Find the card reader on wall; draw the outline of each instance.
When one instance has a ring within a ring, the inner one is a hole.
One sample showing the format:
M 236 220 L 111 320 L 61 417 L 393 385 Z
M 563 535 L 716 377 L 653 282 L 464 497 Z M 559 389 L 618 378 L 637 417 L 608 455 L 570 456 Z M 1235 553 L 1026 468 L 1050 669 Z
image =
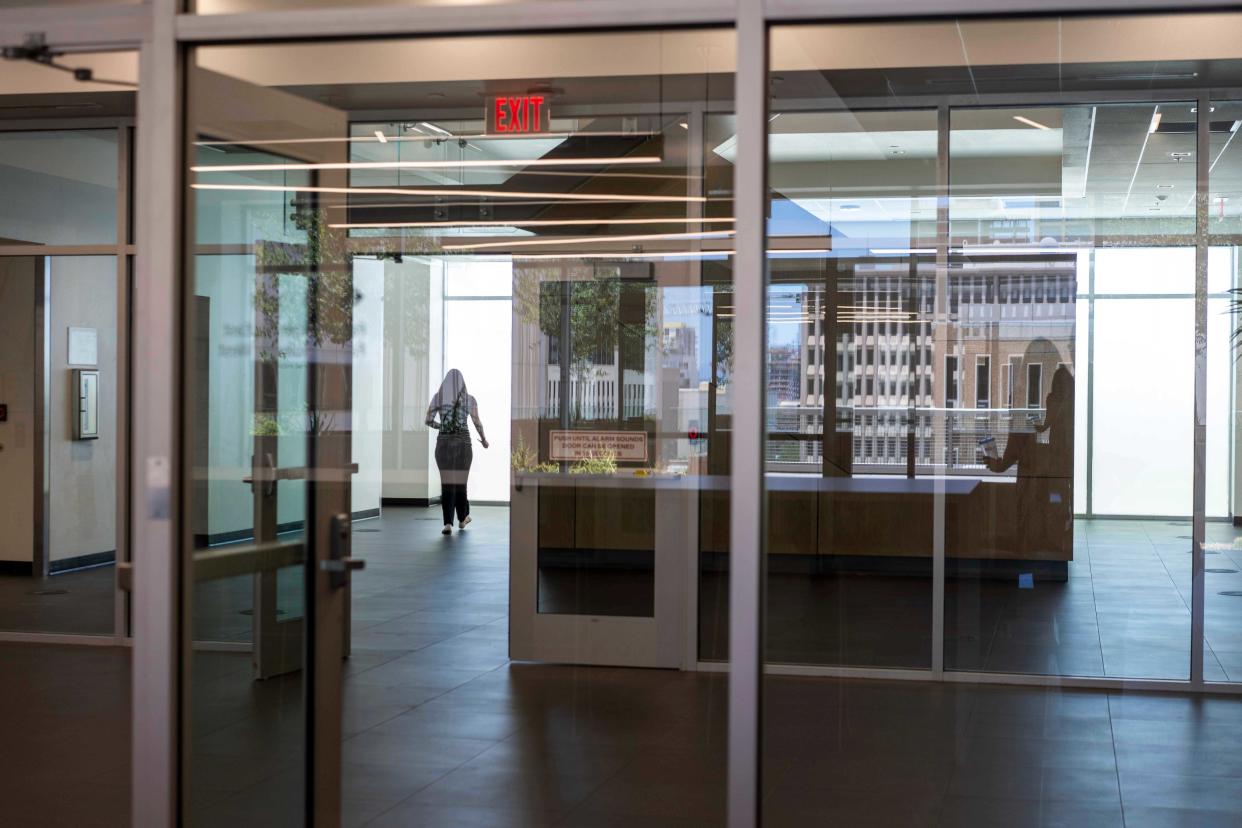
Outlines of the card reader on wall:
M 99 369 L 73 369 L 73 387 L 76 400 L 76 415 L 74 419 L 74 440 L 99 439 L 98 409 L 99 387 Z

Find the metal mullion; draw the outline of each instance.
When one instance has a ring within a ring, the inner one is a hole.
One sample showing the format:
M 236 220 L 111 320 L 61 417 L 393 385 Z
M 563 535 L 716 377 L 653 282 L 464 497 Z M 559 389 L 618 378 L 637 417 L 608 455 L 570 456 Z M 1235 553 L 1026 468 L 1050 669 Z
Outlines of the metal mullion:
M 686 554 L 683 591 L 686 601 L 683 624 L 683 669 L 692 671 L 699 657 L 699 632 L 701 567 L 700 558 L 701 541 L 700 536 L 702 501 L 701 493 L 695 492 L 691 501 L 684 501 L 688 507 L 686 540 L 693 539 L 693 554 Z M 702 103 L 690 106 L 686 116 L 687 178 L 686 195 L 696 197 L 705 196 L 707 114 Z M 691 262 L 692 282 L 702 294 L 704 287 L 702 259 Z M 687 217 L 699 219 L 704 217 L 704 203 L 691 201 L 687 206 Z M 709 75 L 703 75 L 702 100 L 708 100 L 711 85 Z M 713 387 L 715 378 L 715 347 L 713 342 L 710 361 Z M 698 251 L 701 247 L 693 240 L 689 249 Z
M 1200 93 L 1197 104 L 1196 133 L 1195 290 L 1193 454 L 1192 531 L 1192 604 L 1190 681 L 1197 688 L 1202 688 L 1204 680 L 1205 555 L 1206 467 L 1207 377 L 1208 289 L 1208 202 L 1210 178 L 1210 114 L 1211 94 L 1205 91 Z
M 113 244 L 81 245 L 0 245 L 0 257 L 62 256 L 111 256 L 118 255 L 118 250 L 128 253 L 133 253 L 132 249 L 125 245 Z
M 830 9 L 832 16 L 839 19 L 870 19 L 960 16 L 969 17 L 1028 14 L 1046 16 L 1062 12 L 1080 14 L 1086 11 L 1102 14 L 1110 12 L 1177 12 L 1168 0 L 1093 0 L 1086 9 L 1083 3 L 1072 0 L 834 0 Z M 826 10 L 823 0 L 763 0 L 765 18 L 773 22 L 813 20 L 823 17 Z M 1194 5 L 1199 10 L 1236 8 L 1236 3 L 1229 0 L 1195 0 Z
M 50 571 L 50 497 L 51 385 L 50 381 L 51 349 L 50 337 L 51 327 L 51 264 L 49 256 L 35 256 L 35 304 L 34 401 L 36 413 L 34 424 L 34 490 L 35 503 L 34 526 L 34 548 L 32 558 L 32 574 L 38 578 L 47 578 Z
M 1086 425 L 1085 514 L 1088 519 L 1094 518 L 1094 438 L 1095 418 L 1094 414 L 1095 384 L 1095 318 L 1097 297 L 1095 289 L 1096 249 L 1088 250 L 1088 287 L 1087 302 L 1088 306 L 1087 333 L 1087 364 Z
M 179 779 L 184 767 L 180 721 L 181 659 L 184 630 L 180 612 L 187 590 L 181 581 L 179 420 L 181 330 L 179 241 L 181 236 L 181 60 L 173 33 L 176 0 L 152 0 L 148 7 L 152 23 L 140 49 L 139 122 L 137 128 L 136 221 L 138 249 L 134 278 L 131 340 L 159 345 L 133 349 L 131 380 L 132 424 L 130 497 L 133 582 L 132 822 L 137 825 L 179 825 Z
M 937 160 L 936 297 L 933 312 L 933 353 L 947 354 L 947 320 L 950 214 L 949 204 L 950 186 L 950 108 L 943 103 L 937 110 Z M 944 453 L 947 443 L 944 439 L 937 440 L 933 433 L 933 498 L 932 637 L 931 666 L 933 678 L 940 679 L 944 676 L 945 549 L 947 497 L 945 479 L 946 472 Z M 949 413 L 944 414 L 944 429 L 946 437 L 949 427 Z M 948 408 L 946 375 L 945 381 L 946 395 L 944 407 Z M 941 348 L 936 349 L 936 339 L 941 339 Z
M 49 118 L 16 119 L 0 122 L 0 133 L 51 130 L 65 130 L 69 131 L 117 128 L 134 125 L 134 118 L 130 116 L 101 116 L 58 119 Z
M 737 145 L 734 179 L 737 254 L 734 261 L 734 370 L 731 382 L 732 414 L 731 446 L 729 632 L 727 819 L 729 828 L 747 828 L 761 823 L 761 776 L 764 556 L 765 503 L 763 470 L 764 402 L 763 388 L 766 297 L 766 217 L 768 201 L 766 159 L 768 93 L 768 39 L 760 0 L 742 0 L 737 7 L 737 72 L 735 81 Z
M 686 0 L 673 4 L 658 0 L 594 0 L 589 3 L 574 3 L 570 9 L 562 0 L 538 0 L 489 6 L 486 15 L 464 10 L 459 6 L 399 6 L 360 7 L 343 4 L 340 8 L 299 10 L 296 14 L 274 11 L 211 15 L 181 14 L 176 21 L 176 39 L 182 42 L 281 40 L 304 38 L 391 37 L 466 34 L 514 33 L 601 28 L 614 29 L 706 25 L 731 25 L 735 18 L 734 4 L 720 0 Z
M 130 315 L 130 259 L 125 250 L 131 239 L 130 195 L 132 158 L 132 137 L 131 126 L 118 126 L 118 159 L 116 213 L 116 276 L 115 287 L 116 411 L 114 423 L 116 447 L 115 490 L 117 494 L 115 510 L 115 562 L 121 564 L 130 561 L 128 496 L 130 475 L 130 441 L 129 420 L 131 408 L 129 393 Z M 114 566 L 114 577 L 118 579 L 114 592 L 114 633 L 119 641 L 128 635 L 127 625 L 129 593 L 120 587 L 121 566 Z

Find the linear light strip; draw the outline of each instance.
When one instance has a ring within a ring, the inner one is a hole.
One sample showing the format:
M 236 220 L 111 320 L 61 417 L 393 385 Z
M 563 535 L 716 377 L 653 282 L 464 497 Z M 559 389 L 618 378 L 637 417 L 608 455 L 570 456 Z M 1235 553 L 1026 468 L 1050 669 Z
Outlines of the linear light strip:
M 414 222 L 337 223 L 328 225 L 335 229 L 389 229 L 412 228 L 507 228 L 565 226 L 689 224 L 734 223 L 735 218 L 628 218 L 618 219 L 603 218 L 597 219 L 531 220 L 498 221 Z
M 519 135 L 503 134 L 489 134 L 451 135 L 453 140 L 527 140 L 604 137 L 648 137 L 662 133 L 651 131 L 638 131 L 632 132 L 608 131 L 562 132 L 531 133 Z M 230 146 L 248 147 L 253 146 L 286 145 L 330 143 L 380 143 L 377 138 L 370 136 L 353 136 L 349 137 L 328 137 L 273 139 L 230 141 L 195 141 L 195 146 L 209 147 Z M 388 136 L 386 142 L 422 142 L 448 140 L 447 136 L 436 137 L 425 135 L 414 136 Z
M 611 194 L 526 192 L 518 191 L 457 189 L 332 187 L 312 186 L 282 185 L 219 184 L 193 183 L 191 189 L 223 191 L 294 192 L 357 195 L 392 195 L 437 197 L 450 196 L 471 196 L 493 198 L 529 199 L 551 199 L 555 201 L 605 201 L 651 203 L 704 203 L 708 198 L 701 196 L 675 196 Z
M 1150 139 L 1152 132 L 1146 132 L 1144 138 L 1132 176 L 1129 183 L 1121 211 L 1124 214 L 1128 208 L 1128 203 L 1132 193 L 1134 185 L 1141 168 L 1145 151 Z M 1156 105 L 1153 110 L 1153 118 L 1159 111 L 1159 105 Z
M 639 259 L 662 258 L 700 258 L 721 256 L 730 257 L 736 253 L 732 250 L 716 250 L 714 251 L 669 251 L 646 253 L 625 252 L 595 253 L 591 252 L 555 254 L 522 254 L 511 256 L 515 260 L 555 260 L 578 259 Z M 820 254 L 830 252 L 828 249 L 768 249 L 769 256 L 784 254 Z
M 670 239 L 688 240 L 693 239 L 726 238 L 735 235 L 735 230 L 721 230 L 719 231 L 605 236 L 601 237 L 582 236 L 564 239 L 535 239 L 442 245 L 441 249 L 448 251 L 464 251 L 502 248 L 506 249 L 518 246 L 543 246 L 588 244 L 604 242 L 645 241 L 651 240 Z
M 662 159 L 658 156 L 624 156 L 618 157 L 557 158 L 476 160 L 340 162 L 204 165 L 192 166 L 191 171 L 201 173 L 225 173 L 271 171 L 426 169 L 498 167 L 583 166 L 595 166 L 645 164 L 661 163 Z
M 1050 131 L 1052 128 L 1044 124 L 1022 116 L 1013 116 L 1013 119 L 1017 121 L 1040 130 Z

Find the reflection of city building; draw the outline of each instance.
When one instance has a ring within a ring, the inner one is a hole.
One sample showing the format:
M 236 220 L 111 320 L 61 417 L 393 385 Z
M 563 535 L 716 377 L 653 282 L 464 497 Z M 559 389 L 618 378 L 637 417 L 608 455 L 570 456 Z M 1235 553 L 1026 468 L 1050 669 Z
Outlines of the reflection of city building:
M 769 349 L 767 384 L 767 403 L 772 406 L 785 402 L 799 402 L 802 398 L 801 376 L 805 369 L 800 349 L 792 346 L 774 346 Z
M 663 364 L 666 369 L 674 369 L 677 373 L 679 388 L 686 388 L 698 383 L 698 363 L 697 330 L 681 322 L 667 322 L 662 329 L 662 344 Z
M 1040 418 L 1055 370 L 1063 363 L 1073 370 L 1077 263 L 1075 254 L 1047 254 L 1031 256 L 978 257 L 954 263 L 946 285 L 946 324 L 934 325 L 936 281 L 934 263 L 921 263 L 913 274 L 909 263 L 858 262 L 836 282 L 835 314 L 825 321 L 827 294 L 823 288 L 808 290 L 800 347 L 800 407 L 795 422 L 782 417 L 769 380 L 769 405 L 782 430 L 821 435 L 825 410 L 835 411 L 837 429 L 853 429 L 853 467 L 905 467 L 912 440 L 917 464 L 932 464 L 934 457 L 950 465 L 980 466 L 979 440 L 992 435 L 1002 442 L 1015 424 L 1021 427 Z M 797 462 L 822 462 L 820 441 L 802 441 Z M 783 373 L 786 354 L 773 348 L 770 371 Z M 835 399 L 824 400 L 825 375 L 835 376 Z M 770 459 L 792 461 L 788 453 L 769 448 Z

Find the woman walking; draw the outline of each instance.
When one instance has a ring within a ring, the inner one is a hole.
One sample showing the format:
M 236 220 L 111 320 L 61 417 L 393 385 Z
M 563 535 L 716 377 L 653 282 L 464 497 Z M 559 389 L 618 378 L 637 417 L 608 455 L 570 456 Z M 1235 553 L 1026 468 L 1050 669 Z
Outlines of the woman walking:
M 467 393 L 464 377 L 458 369 L 450 369 L 446 375 L 437 393 L 433 396 L 426 415 L 426 424 L 440 431 L 436 444 L 435 457 L 441 479 L 441 502 L 444 520 L 443 535 L 451 534 L 454 515 L 457 517 L 459 528 L 463 530 L 470 521 L 467 482 L 473 454 L 467 418 L 473 422 L 481 444 L 485 449 L 489 446 L 481 423 L 475 398 Z

